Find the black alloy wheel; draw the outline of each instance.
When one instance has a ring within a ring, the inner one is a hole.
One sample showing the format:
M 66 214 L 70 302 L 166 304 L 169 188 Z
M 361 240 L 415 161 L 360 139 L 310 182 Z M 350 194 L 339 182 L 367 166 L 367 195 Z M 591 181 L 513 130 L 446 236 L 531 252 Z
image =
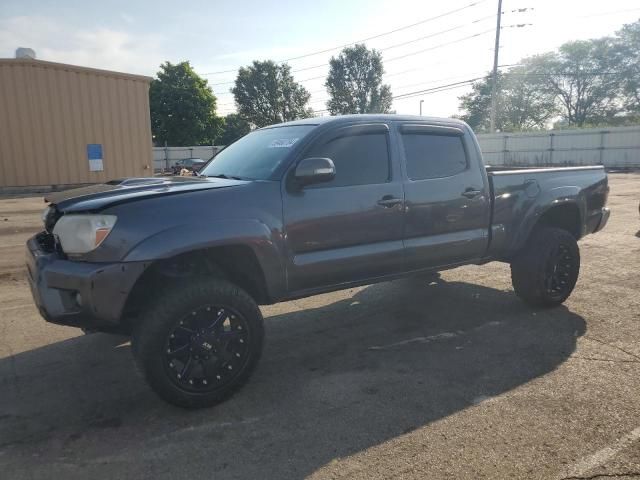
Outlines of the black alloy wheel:
M 155 298 L 133 327 L 132 348 L 137 365 L 153 390 L 167 402 L 186 408 L 199 408 L 211 406 L 223 401 L 244 385 L 254 370 L 261 354 L 264 334 L 262 315 L 255 301 L 241 288 L 221 278 L 205 279 L 186 279 L 179 285 L 167 286 L 165 293 Z
M 249 358 L 248 351 L 250 333 L 248 324 L 242 315 L 227 306 L 209 304 L 198 307 L 178 321 L 166 337 L 165 362 L 167 373 L 179 388 L 195 392 L 210 391 L 223 387 L 241 372 Z
M 547 265 L 545 283 L 546 291 L 550 298 L 563 298 L 572 289 L 571 284 L 571 277 L 573 269 L 574 260 L 568 246 L 563 244 L 558 244 L 556 248 L 550 253 Z
M 561 304 L 570 296 L 578 280 L 580 265 L 580 252 L 575 237 L 566 230 L 554 227 L 539 227 L 534 230 L 525 246 L 513 260 L 511 264 L 511 271 L 512 283 L 516 294 L 526 302 L 532 305 L 549 307 Z

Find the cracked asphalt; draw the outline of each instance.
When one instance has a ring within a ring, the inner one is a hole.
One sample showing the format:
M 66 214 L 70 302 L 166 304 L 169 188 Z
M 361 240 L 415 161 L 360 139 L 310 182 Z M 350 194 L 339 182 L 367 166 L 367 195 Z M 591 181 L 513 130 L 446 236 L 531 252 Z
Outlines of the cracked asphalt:
M 168 406 L 154 396 L 136 373 L 126 338 L 103 334 L 81 335 L 80 330 L 46 324 L 33 307 L 23 268 L 23 242 L 40 227 L 41 197 L 0 198 L 0 477 L 4 479 L 111 479 L 115 478 L 266 479 L 441 479 L 569 479 L 640 478 L 640 188 L 639 174 L 610 174 L 612 218 L 604 231 L 581 240 L 582 268 L 577 288 L 563 307 L 540 311 L 523 305 L 512 293 L 508 265 L 495 263 L 444 272 L 439 281 L 404 280 L 342 291 L 263 308 L 266 325 L 266 345 L 261 363 L 248 385 L 229 401 L 215 408 L 191 412 Z

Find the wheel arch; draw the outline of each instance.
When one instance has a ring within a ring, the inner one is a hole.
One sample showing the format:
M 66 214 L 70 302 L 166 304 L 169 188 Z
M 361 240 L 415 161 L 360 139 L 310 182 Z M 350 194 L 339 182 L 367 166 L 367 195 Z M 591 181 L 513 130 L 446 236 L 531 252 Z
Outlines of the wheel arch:
M 147 267 L 134 284 L 128 295 L 124 305 L 122 317 L 124 325 L 129 325 L 150 302 L 164 291 L 169 290 L 197 278 L 217 277 L 225 279 L 243 289 L 259 304 L 270 304 L 273 300 L 263 268 L 254 250 L 245 244 L 227 244 L 192 250 L 179 253 L 175 255 L 158 259 L 149 263 Z
M 245 290 L 260 304 L 272 303 L 283 297 L 286 290 L 285 274 L 282 254 L 280 250 L 281 241 L 278 232 L 272 232 L 265 224 L 255 220 L 230 220 L 208 224 L 175 226 L 151 236 L 132 248 L 125 258 L 125 262 L 142 262 L 146 267 L 127 296 L 122 317 L 124 323 L 130 322 L 150 295 L 172 284 L 186 280 L 190 277 L 218 275 L 229 280 Z
M 560 202 L 549 207 L 542 213 L 539 216 L 532 229 L 542 226 L 560 228 L 569 232 L 577 241 L 582 235 L 582 216 L 579 208 L 576 202 Z
M 511 251 L 512 255 L 518 252 L 524 247 L 536 228 L 543 226 L 560 228 L 567 231 L 578 241 L 584 234 L 584 207 L 582 199 L 578 194 L 569 195 L 574 192 L 556 192 L 553 198 L 540 199 L 525 215 L 514 240 Z
M 215 222 L 198 224 L 178 225 L 156 233 L 133 247 L 123 260 L 127 262 L 144 262 L 152 264 L 160 260 L 164 261 L 184 255 L 206 254 L 210 257 L 212 253 L 228 250 L 234 252 L 242 251 L 260 267 L 269 296 L 274 299 L 282 296 L 286 289 L 281 234 L 278 230 L 272 230 L 261 221 L 250 219 L 225 219 Z

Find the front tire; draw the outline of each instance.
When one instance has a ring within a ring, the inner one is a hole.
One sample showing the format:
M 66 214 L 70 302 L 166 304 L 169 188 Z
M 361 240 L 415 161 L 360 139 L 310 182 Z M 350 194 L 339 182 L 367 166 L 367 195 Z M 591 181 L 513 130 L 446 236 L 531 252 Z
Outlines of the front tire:
M 144 313 L 134 328 L 132 339 L 132 348 L 136 362 L 150 386 L 165 401 L 184 408 L 200 408 L 212 406 L 225 400 L 245 384 L 256 366 L 262 351 L 264 332 L 262 315 L 255 301 L 243 290 L 224 279 L 195 280 L 175 288 L 161 298 Z
M 542 227 L 536 229 L 532 234 L 526 246 L 511 264 L 512 283 L 516 294 L 527 303 L 534 306 L 552 307 L 562 304 L 572 293 L 578 278 L 580 266 L 580 254 L 576 239 L 568 232 L 562 229 L 549 227 Z

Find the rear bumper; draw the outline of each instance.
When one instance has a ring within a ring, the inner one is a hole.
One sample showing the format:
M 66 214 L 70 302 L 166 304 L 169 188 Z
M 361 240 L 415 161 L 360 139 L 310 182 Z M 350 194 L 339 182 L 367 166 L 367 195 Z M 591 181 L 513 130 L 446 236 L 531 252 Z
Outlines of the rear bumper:
M 609 219 L 610 215 L 610 209 L 606 207 L 603 207 L 600 215 L 600 219 L 598 223 L 593 232 L 594 233 L 599 231 L 603 229 L 606 225 Z
M 142 262 L 122 263 L 90 263 L 66 260 L 59 253 L 46 250 L 39 239 L 39 234 L 28 240 L 26 247 L 26 264 L 29 283 L 34 301 L 40 313 L 47 322 L 78 327 L 107 330 L 116 328 L 119 324 L 126 300 L 133 286 L 144 270 L 145 266 Z

